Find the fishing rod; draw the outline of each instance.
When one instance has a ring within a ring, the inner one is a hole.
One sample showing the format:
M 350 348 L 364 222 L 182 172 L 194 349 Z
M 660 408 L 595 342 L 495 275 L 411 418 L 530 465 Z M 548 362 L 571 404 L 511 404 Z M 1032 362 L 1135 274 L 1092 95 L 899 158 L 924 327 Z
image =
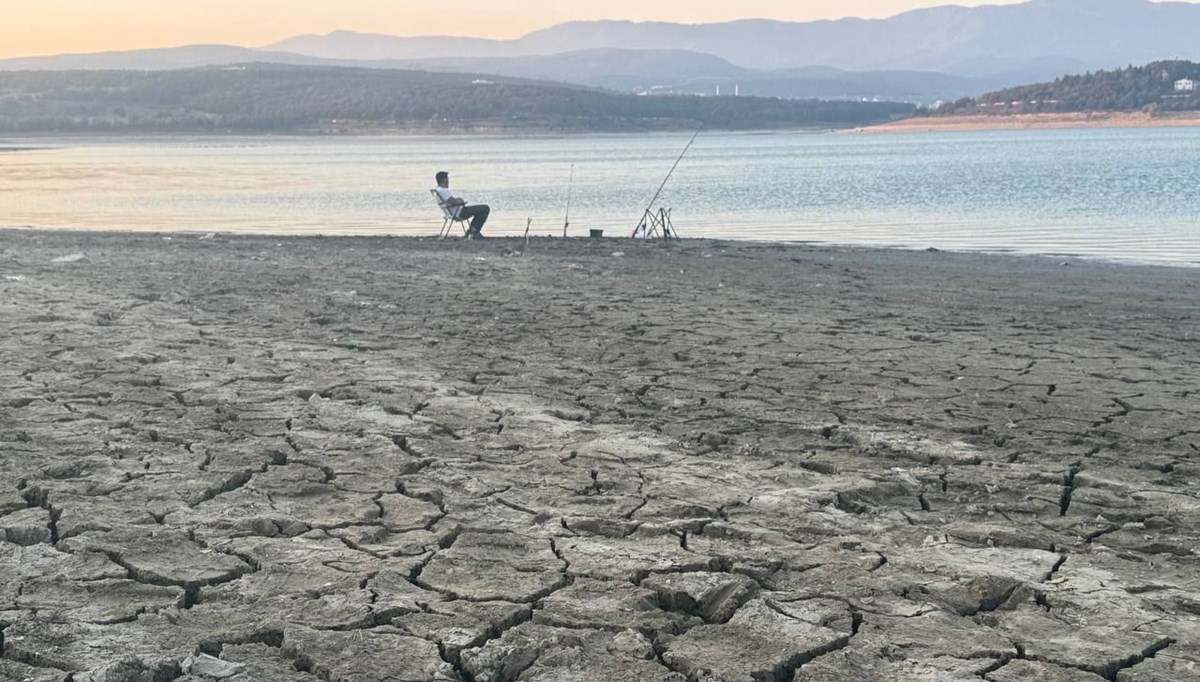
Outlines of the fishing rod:
M 652 211 L 669 181 L 680 164 L 700 135 L 708 125 L 708 121 L 702 121 L 700 125 L 691 138 L 663 180 L 646 209 L 641 220 L 631 236 L 636 238 L 639 232 L 643 232 L 643 236 L 647 238 L 658 229 L 662 228 L 664 239 L 676 235 L 670 222 L 669 209 L 663 209 L 659 216 L 652 215 Z M 715 120 L 716 115 L 731 105 L 728 103 L 713 110 L 709 117 L 709 121 Z
M 571 164 L 570 177 L 568 188 L 568 193 L 566 209 L 564 221 L 563 233 L 563 237 L 566 238 L 569 225 L 569 215 L 571 204 L 573 185 L 573 179 L 575 164 Z
M 646 213 L 650 212 L 660 197 L 667 184 L 683 159 L 694 144 L 696 140 L 707 125 L 702 123 L 683 150 L 660 185 L 658 189 L 646 209 Z

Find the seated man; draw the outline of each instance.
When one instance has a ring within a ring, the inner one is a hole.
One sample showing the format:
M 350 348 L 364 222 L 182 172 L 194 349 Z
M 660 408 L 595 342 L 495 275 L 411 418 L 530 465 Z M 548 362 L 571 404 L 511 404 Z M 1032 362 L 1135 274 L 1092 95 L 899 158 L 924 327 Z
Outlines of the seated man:
M 449 189 L 449 175 L 445 170 L 436 174 L 437 192 L 443 204 L 451 208 L 455 217 L 461 219 L 471 219 L 468 237 L 477 238 L 482 238 L 481 230 L 490 215 L 490 207 L 486 205 L 468 205 L 464 199 L 453 196 Z

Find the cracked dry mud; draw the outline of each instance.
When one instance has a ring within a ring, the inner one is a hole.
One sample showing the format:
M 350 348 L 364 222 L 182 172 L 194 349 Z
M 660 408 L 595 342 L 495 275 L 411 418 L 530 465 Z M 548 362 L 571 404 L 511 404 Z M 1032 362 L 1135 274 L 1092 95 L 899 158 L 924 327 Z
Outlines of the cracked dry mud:
M 1033 259 L 724 243 L 536 242 L 524 257 L 506 257 L 518 242 L 454 243 L 399 239 L 197 238 L 8 232 L 0 238 L 0 679 L 73 682 L 646 680 L 668 682 L 1114 681 L 1158 682 L 1200 679 L 1200 328 L 1197 324 L 1200 272 Z

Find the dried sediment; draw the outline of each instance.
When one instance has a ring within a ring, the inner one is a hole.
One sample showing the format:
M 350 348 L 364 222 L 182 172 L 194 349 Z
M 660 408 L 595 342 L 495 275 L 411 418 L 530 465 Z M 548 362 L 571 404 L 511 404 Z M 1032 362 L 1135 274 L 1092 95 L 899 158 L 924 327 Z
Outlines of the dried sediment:
M 406 239 L 163 238 L 10 232 L 0 240 L 0 680 L 574 680 L 751 681 L 1036 680 L 1148 682 L 1200 679 L 1200 530 L 1200 343 L 1198 271 L 981 256 L 696 242 L 670 245 L 573 241 L 535 241 L 530 253 L 511 258 L 513 243 L 444 243 Z

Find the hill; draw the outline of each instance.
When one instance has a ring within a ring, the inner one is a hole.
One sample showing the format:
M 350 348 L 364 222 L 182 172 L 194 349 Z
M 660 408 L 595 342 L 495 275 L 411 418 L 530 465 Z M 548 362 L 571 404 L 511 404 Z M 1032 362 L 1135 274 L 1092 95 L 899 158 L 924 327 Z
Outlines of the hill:
M 1005 89 L 974 98 L 963 99 L 933 112 L 940 116 L 987 114 L 998 115 L 1141 110 L 1171 112 L 1200 111 L 1200 91 L 1182 92 L 1175 89 L 1176 82 L 1186 78 L 1200 83 L 1200 63 L 1176 60 L 1154 62 L 1143 66 L 1062 77 L 1050 82 Z
M 16 58 L 0 60 L 0 71 L 81 70 L 167 70 L 226 65 L 261 61 L 262 51 L 241 47 L 225 45 L 189 45 L 179 47 L 95 53 L 71 54 Z M 278 63 L 303 64 L 319 64 L 321 60 L 312 57 L 279 52 L 272 55 L 271 61 Z
M 720 129 L 758 129 L 859 126 L 911 114 L 913 107 L 905 104 L 807 101 L 758 98 L 642 97 L 530 81 L 414 71 L 255 64 L 158 72 L 126 71 L 0 72 L 0 132 L 101 132 L 118 131 L 205 132 L 298 132 L 375 130 L 618 131 L 692 128 L 701 122 Z
M 162 70 L 259 62 L 298 65 L 398 69 L 483 74 L 552 81 L 625 92 L 665 94 L 732 93 L 738 89 L 745 95 L 799 99 L 884 99 L 922 104 L 974 95 L 1014 83 L 911 71 L 854 72 L 826 67 L 778 70 L 745 69 L 710 54 L 678 50 L 593 49 L 543 56 L 479 58 L 454 58 L 364 61 L 318 57 L 229 46 L 203 45 L 164 49 L 53 56 L 0 60 L 0 71 L 27 70 Z
M 1200 4 L 1141 0 L 1036 0 L 1016 5 L 968 7 L 947 6 L 918 10 L 881 20 L 849 19 L 813 22 L 751 20 L 697 25 L 608 21 L 566 23 L 509 41 L 435 37 L 412 38 L 343 32 L 289 39 L 269 48 L 324 58 L 353 59 L 504 58 L 544 55 L 593 49 L 679 50 L 712 54 L 744 69 L 771 70 L 825 65 L 853 71 L 896 70 L 932 71 L 970 77 L 997 77 L 1011 84 L 1043 79 L 1062 73 L 1148 62 L 1169 55 L 1200 60 Z
M 712 55 L 690 51 L 594 49 L 534 57 L 417 60 L 403 63 L 412 68 L 439 71 L 465 71 L 564 82 L 627 92 L 663 94 L 733 93 L 738 90 L 742 95 L 796 99 L 873 99 L 925 103 L 981 93 L 1007 83 L 927 72 L 903 71 L 854 72 L 828 67 L 808 67 L 795 69 L 757 70 L 739 67 Z

